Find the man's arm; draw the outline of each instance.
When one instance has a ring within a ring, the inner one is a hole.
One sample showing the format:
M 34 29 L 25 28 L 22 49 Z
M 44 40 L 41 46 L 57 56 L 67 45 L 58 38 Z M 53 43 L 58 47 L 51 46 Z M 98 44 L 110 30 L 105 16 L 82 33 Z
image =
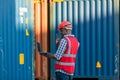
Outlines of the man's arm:
M 37 41 L 36 46 L 38 50 L 39 54 L 49 58 L 56 59 L 56 57 L 51 53 L 45 52 L 41 52 L 40 47 L 40 43 L 38 42 Z
M 67 42 L 65 38 L 63 39 L 61 39 L 60 44 L 58 47 L 58 48 L 55 54 L 49 53 L 41 53 L 40 51 L 40 54 L 49 58 L 56 59 L 54 60 L 59 60 L 62 56 L 63 55 L 67 45 Z
M 58 48 L 55 54 L 50 53 L 46 52 L 40 52 L 39 47 L 38 48 L 38 52 L 41 53 L 39 54 L 44 56 L 50 58 L 57 60 L 59 60 L 62 56 L 63 55 L 67 45 L 67 43 L 66 39 L 61 39 L 60 44 L 58 47 Z
M 39 53 L 42 55 L 46 57 L 51 58 L 57 60 L 57 58 L 53 55 L 55 54 L 49 53 Z

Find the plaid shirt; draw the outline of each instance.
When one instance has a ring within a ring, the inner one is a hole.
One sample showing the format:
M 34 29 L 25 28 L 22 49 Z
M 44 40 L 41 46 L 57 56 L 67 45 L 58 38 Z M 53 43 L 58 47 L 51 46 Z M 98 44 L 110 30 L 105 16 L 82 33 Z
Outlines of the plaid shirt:
M 63 37 L 60 41 L 60 43 L 56 52 L 57 53 L 53 55 L 58 59 L 56 60 L 60 60 L 62 56 L 63 55 L 65 50 L 66 50 L 67 42 L 68 41 L 64 38 Z M 64 73 L 68 75 L 72 75 L 74 74 L 70 74 L 65 72 L 61 70 L 56 70 L 56 72 L 60 72 Z M 69 35 L 64 35 L 64 37 L 69 36 L 75 36 L 71 34 L 67 34 Z

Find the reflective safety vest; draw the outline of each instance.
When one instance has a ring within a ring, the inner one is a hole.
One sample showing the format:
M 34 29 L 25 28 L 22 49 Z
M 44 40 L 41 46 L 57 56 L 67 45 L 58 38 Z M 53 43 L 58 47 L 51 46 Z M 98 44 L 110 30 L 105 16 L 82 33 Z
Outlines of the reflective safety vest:
M 74 72 L 75 65 L 76 59 L 76 54 L 78 50 L 79 44 L 79 43 L 75 37 L 71 36 L 66 36 L 65 38 L 67 41 L 67 47 L 65 51 L 60 60 L 57 60 L 55 65 L 55 69 L 57 70 L 61 70 L 69 74 L 73 74 Z

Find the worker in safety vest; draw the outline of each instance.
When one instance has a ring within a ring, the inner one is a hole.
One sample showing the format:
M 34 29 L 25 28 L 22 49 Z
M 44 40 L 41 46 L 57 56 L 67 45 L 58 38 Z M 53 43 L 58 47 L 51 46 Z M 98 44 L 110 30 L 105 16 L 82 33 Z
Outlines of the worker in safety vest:
M 61 22 L 58 28 L 59 32 L 60 31 L 62 37 L 59 41 L 59 39 L 56 39 L 57 45 L 58 43 L 58 48 L 55 54 L 47 53 L 48 54 L 42 53 L 40 54 L 43 55 L 47 57 L 52 58 L 56 60 L 55 67 L 56 80 L 72 80 L 75 68 L 76 57 L 76 53 L 77 53 L 79 47 L 79 43 L 77 39 L 76 39 L 74 35 L 71 34 L 72 28 L 72 27 L 71 23 L 67 21 L 62 21 L 64 22 Z

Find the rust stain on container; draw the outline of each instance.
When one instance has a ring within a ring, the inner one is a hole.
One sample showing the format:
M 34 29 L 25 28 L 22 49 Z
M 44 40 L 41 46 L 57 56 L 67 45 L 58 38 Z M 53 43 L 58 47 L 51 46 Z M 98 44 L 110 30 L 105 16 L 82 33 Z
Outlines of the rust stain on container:
M 41 20 L 40 13 L 40 4 L 34 4 L 34 26 L 35 30 L 34 28 L 35 32 L 35 44 L 38 40 L 40 43 L 40 36 L 41 38 L 40 33 L 40 18 Z M 40 65 L 41 62 L 41 58 L 40 60 L 41 56 L 38 54 L 37 49 L 35 45 L 35 77 L 37 78 L 41 77 L 41 72 L 40 74 L 41 70 L 41 63 Z
M 41 13 L 42 17 L 41 15 L 42 19 L 41 23 L 43 24 L 41 24 L 42 30 L 41 28 L 42 32 L 42 38 L 41 42 L 42 40 L 41 46 L 42 44 L 42 50 L 43 52 L 47 52 L 48 50 L 48 8 L 47 4 L 48 6 L 47 1 L 49 0 L 43 0 L 42 4 L 41 2 L 42 8 L 42 15 Z M 43 65 L 42 66 L 43 70 L 42 68 L 43 71 L 42 71 L 44 79 L 47 80 L 48 80 L 48 59 L 46 57 L 42 57 Z
M 47 52 L 48 50 L 48 5 L 47 0 L 41 0 L 41 2 L 39 3 L 34 3 L 34 13 L 35 19 L 34 24 L 35 22 L 34 26 L 35 24 L 35 44 L 38 40 L 40 42 L 41 46 L 41 51 L 43 52 Z M 35 73 L 36 75 L 34 76 L 38 79 L 43 80 L 48 80 L 48 65 L 49 67 L 48 63 L 48 59 L 46 57 L 42 56 L 39 55 L 36 47 L 35 49 L 35 66 L 36 64 Z

